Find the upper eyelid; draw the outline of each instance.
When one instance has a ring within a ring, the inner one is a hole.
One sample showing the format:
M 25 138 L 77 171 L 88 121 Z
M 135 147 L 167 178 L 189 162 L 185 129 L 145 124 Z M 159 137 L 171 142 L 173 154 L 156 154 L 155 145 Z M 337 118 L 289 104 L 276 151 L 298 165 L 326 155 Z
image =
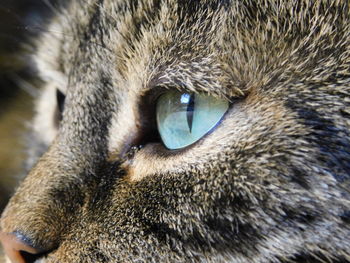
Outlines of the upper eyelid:
M 141 96 L 146 98 L 146 103 L 150 105 L 151 105 L 155 104 L 160 96 L 168 91 L 175 90 L 180 92 L 193 94 L 193 93 L 197 94 L 199 93 L 206 94 L 211 96 L 223 98 L 228 100 L 231 105 L 235 100 L 240 99 L 236 97 L 230 98 L 225 97 L 227 96 L 216 96 L 216 94 L 209 94 L 206 92 L 197 91 L 193 91 L 188 89 L 184 86 L 176 85 L 166 85 L 162 84 L 164 85 L 159 85 L 147 90 L 143 96 Z M 65 98 L 67 96 L 66 91 L 64 91 L 60 88 L 56 88 L 56 95 L 59 91 Z
M 145 96 L 149 105 L 151 105 L 155 104 L 160 96 L 161 96 L 168 91 L 172 91 L 175 90 L 179 92 L 186 93 L 198 93 L 200 92 L 195 92 L 185 88 L 186 87 L 181 86 L 171 85 L 159 85 L 150 89 L 147 91 Z
M 228 98 L 225 93 L 224 96 L 219 96 L 216 94 L 211 94 L 207 92 L 203 91 L 195 91 L 188 89 L 183 85 L 167 85 L 161 84 L 163 85 L 159 85 L 147 90 L 145 93 L 146 101 L 147 104 L 151 105 L 155 104 L 160 96 L 168 91 L 174 90 L 185 93 L 193 94 L 193 93 L 197 94 L 201 93 L 202 94 L 206 94 L 206 95 L 225 99 L 229 101 L 230 105 L 234 103 L 234 101 L 235 101 L 242 98 L 244 96 L 240 97 L 232 97 Z
M 179 78 L 175 77 L 170 77 L 165 74 L 157 73 L 150 80 L 146 85 L 143 94 L 150 94 L 159 92 L 159 90 L 177 90 L 181 92 L 188 93 L 195 93 L 199 94 L 200 93 L 205 94 L 219 98 L 228 99 L 229 97 L 229 91 L 225 88 L 223 86 L 217 87 L 217 83 L 200 83 L 200 80 L 197 84 L 189 80 L 189 83 L 186 83 L 187 79 L 183 81 L 181 79 L 181 75 Z M 206 85 L 207 89 L 203 88 Z
M 147 104 L 151 104 L 156 103 L 157 99 L 163 94 L 167 91 L 171 89 L 170 88 L 163 86 L 158 86 L 151 88 L 146 91 L 144 96 L 142 97 L 145 97 L 147 101 Z

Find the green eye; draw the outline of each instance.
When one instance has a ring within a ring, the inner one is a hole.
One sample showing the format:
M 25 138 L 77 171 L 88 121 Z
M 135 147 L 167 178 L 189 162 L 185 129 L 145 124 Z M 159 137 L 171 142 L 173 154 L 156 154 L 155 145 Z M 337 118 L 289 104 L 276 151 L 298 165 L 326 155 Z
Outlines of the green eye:
M 201 94 L 196 94 L 182 93 L 175 91 L 170 91 L 162 95 L 159 99 L 158 98 L 156 113 L 158 129 L 163 142 L 168 149 L 180 149 L 192 144 L 197 141 L 211 130 L 221 119 L 229 107 L 228 101 L 223 99 Z

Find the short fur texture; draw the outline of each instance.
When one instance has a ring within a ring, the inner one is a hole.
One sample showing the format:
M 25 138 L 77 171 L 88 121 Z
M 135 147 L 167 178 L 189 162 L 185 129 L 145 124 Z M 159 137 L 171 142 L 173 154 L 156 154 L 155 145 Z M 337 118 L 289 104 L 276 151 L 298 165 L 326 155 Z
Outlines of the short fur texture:
M 47 84 L 38 103 L 29 163 L 35 164 L 16 192 L 2 216 L 1 231 L 23 235 L 32 246 L 48 251 L 41 262 L 222 262 L 245 263 L 300 262 L 350 262 L 350 8 L 347 0 L 241 0 L 205 0 L 201 1 L 179 0 L 73 0 L 59 10 L 48 31 L 38 42 L 37 65 Z M 154 104 L 149 98 L 159 90 L 176 89 L 204 93 L 229 99 L 232 106 L 216 129 L 192 146 L 179 151 L 168 151 L 161 143 L 148 140 Z M 56 88 L 66 95 L 62 121 L 57 117 Z

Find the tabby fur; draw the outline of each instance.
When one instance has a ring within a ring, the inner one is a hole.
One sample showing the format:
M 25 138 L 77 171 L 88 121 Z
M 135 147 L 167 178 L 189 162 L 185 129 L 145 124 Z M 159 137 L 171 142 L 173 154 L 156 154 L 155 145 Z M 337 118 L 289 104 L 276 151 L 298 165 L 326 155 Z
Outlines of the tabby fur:
M 0 229 L 6 233 L 14 233 L 32 246 L 46 253 L 35 262 L 55 263 L 116 262 L 230 262 L 235 263 L 350 262 L 350 8 L 348 0 L 129 0 L 72 0 L 55 9 L 57 14 L 37 43 L 36 65 L 46 83 L 37 105 L 37 114 L 33 122 L 33 136 L 31 140 L 29 165 L 33 167 L 15 193 L 2 216 Z M 151 98 L 160 90 L 170 89 L 204 93 L 230 100 L 230 108 L 219 125 L 195 144 L 182 150 L 170 151 L 153 138 L 154 103 Z M 57 89 L 66 95 L 64 109 L 60 117 L 56 100 Z

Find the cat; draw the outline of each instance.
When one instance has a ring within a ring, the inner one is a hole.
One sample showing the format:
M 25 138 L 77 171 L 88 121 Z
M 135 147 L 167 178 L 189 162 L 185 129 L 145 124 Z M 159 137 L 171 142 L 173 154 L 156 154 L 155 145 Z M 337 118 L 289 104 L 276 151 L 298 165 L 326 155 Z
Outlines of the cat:
M 254 1 L 216 0 L 74 0 L 62 3 L 47 30 L 36 42 L 35 64 L 45 83 L 37 103 L 29 149 L 28 165 L 32 168 L 11 199 L 1 218 L 1 240 L 9 262 L 63 263 L 74 262 L 219 262 L 246 263 L 321 262 L 350 262 L 350 15 L 349 2 L 345 0 L 258 0 Z

